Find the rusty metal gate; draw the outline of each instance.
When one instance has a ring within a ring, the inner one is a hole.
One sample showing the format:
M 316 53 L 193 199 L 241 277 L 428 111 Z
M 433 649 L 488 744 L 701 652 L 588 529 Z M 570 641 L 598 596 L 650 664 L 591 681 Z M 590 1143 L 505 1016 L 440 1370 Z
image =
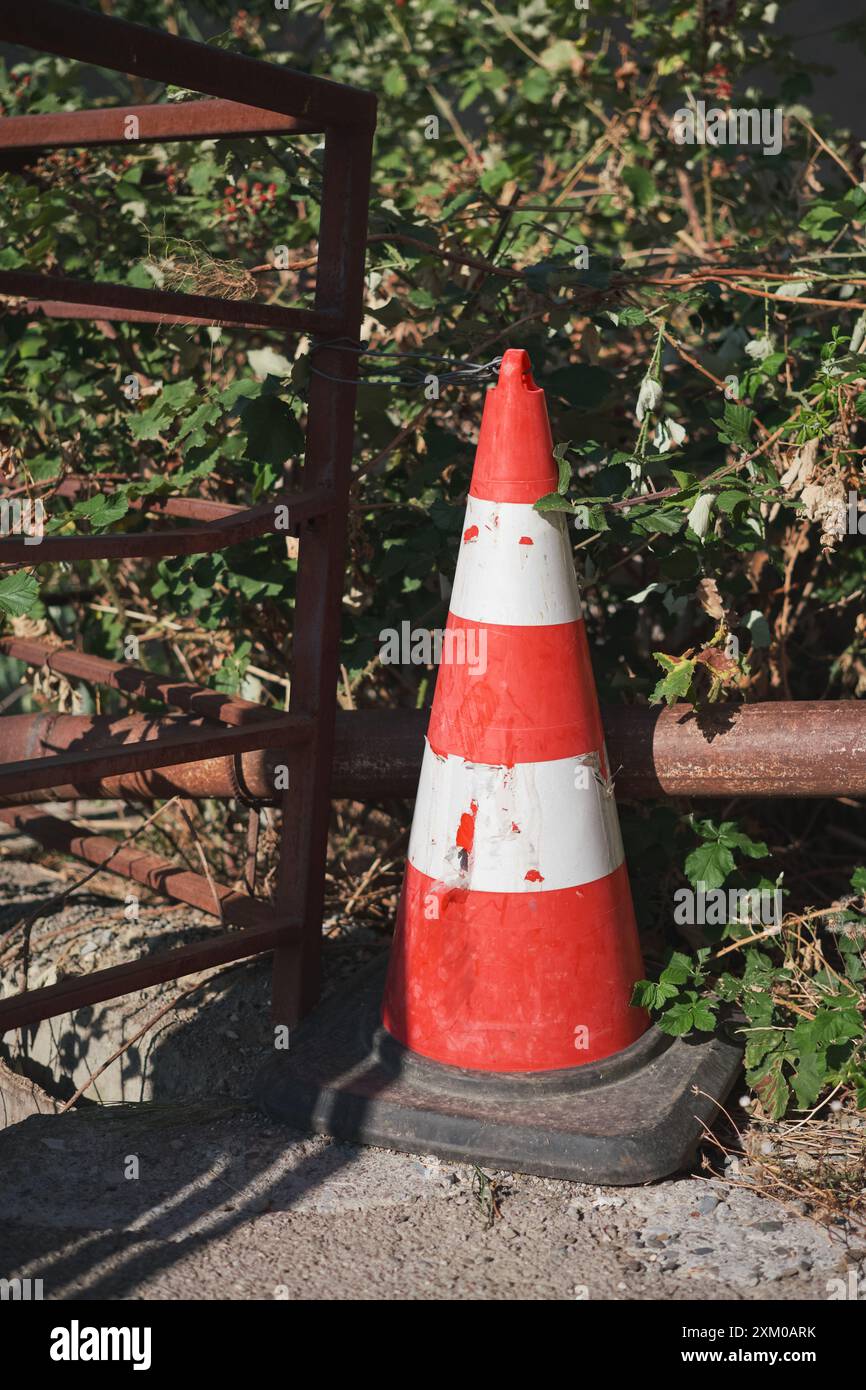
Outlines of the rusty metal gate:
M 120 874 L 215 916 L 235 929 L 177 949 L 17 995 L 0 1003 L 0 1032 L 260 952 L 273 950 L 274 1018 L 291 1023 L 310 1008 L 318 997 L 324 878 L 334 731 L 336 677 L 357 371 L 357 356 L 340 348 L 340 340 L 356 341 L 360 329 L 375 100 L 372 94 L 49 0 L 30 0 L 3 8 L 0 40 L 204 93 L 211 99 L 0 119 L 0 167 L 21 167 L 48 148 L 124 144 L 127 117 L 136 116 L 140 141 L 225 136 L 323 134 L 323 185 L 314 308 L 290 308 L 17 271 L 0 271 L 0 294 L 23 297 L 29 311 L 58 316 L 154 323 L 213 324 L 311 335 L 319 369 L 310 379 L 306 448 L 300 487 L 248 508 L 184 497 L 162 499 L 147 509 L 191 524 L 127 534 L 45 537 L 40 546 L 41 561 L 167 557 L 208 553 L 277 530 L 278 506 L 299 543 L 289 711 L 282 715 L 248 701 L 71 650 L 13 638 L 0 641 L 0 652 L 37 667 L 161 702 L 188 717 L 121 744 L 97 750 L 84 738 L 69 751 L 22 759 L 0 766 L 0 798 L 29 800 L 43 788 L 231 757 L 238 799 L 248 801 L 239 755 L 250 750 L 277 749 L 288 767 L 290 789 L 283 793 L 279 875 L 273 903 L 254 897 L 254 874 L 246 892 L 216 887 L 205 876 L 75 827 L 36 809 L 4 810 L 1 818 L 44 844 Z M 0 540 L 0 566 L 33 564 L 33 549 L 19 538 Z M 251 810 L 251 847 L 254 854 L 257 812 Z

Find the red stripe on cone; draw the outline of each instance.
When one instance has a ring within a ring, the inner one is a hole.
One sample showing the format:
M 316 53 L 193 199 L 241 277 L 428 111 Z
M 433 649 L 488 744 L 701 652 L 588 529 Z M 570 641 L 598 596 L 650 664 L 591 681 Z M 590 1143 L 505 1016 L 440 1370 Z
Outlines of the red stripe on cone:
M 449 889 L 408 865 L 401 898 L 383 1015 L 386 1028 L 412 1051 L 439 1062 L 476 1070 L 523 1071 L 563 1069 L 598 1061 L 632 1044 L 649 1023 L 644 1012 L 629 1005 L 633 984 L 643 974 L 625 866 L 592 883 L 547 893 L 503 894 Z
M 550 760 L 602 749 L 604 737 L 591 667 L 584 620 L 546 626 L 518 627 L 470 623 L 450 613 L 446 628 L 466 633 L 457 649 L 486 655 L 486 670 L 473 674 L 469 663 L 440 665 L 428 733 L 430 745 L 439 754 L 455 753 L 469 760 L 494 765 Z

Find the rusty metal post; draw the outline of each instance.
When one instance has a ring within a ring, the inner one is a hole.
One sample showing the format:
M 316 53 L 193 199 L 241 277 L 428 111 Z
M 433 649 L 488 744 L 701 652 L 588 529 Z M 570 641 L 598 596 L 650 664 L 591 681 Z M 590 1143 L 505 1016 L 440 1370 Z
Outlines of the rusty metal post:
M 330 786 L 349 492 L 354 434 L 357 357 L 318 339 L 313 346 L 307 443 L 303 477 L 304 487 L 333 489 L 339 504 L 327 515 L 310 520 L 300 532 L 290 714 L 316 719 L 315 736 L 305 748 L 294 750 L 289 765 L 289 786 L 284 798 L 277 906 L 290 919 L 301 916 L 301 934 L 274 954 L 273 1005 L 275 1022 L 293 1023 L 317 1002 L 320 985 L 321 930 L 330 804 Z M 373 125 L 363 129 L 329 131 L 325 151 L 316 309 L 339 317 L 341 325 L 334 338 L 357 339 L 361 324 Z

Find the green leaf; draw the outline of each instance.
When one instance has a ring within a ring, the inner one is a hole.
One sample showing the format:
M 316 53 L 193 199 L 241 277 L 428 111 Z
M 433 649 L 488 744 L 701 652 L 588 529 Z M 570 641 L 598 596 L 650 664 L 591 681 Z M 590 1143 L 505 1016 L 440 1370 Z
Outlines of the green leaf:
M 561 456 L 557 459 L 558 467 L 558 486 L 557 490 L 560 495 L 565 495 L 570 485 L 572 476 L 572 466 L 566 456 Z
M 648 321 L 648 316 L 644 311 L 634 307 L 625 307 L 615 310 L 603 310 L 603 316 L 612 323 L 614 327 L 638 326 Z
M 749 498 L 749 494 L 740 490 L 731 489 L 727 489 L 718 494 L 716 501 L 716 505 L 719 510 L 725 513 L 733 512 L 735 508 L 744 502 L 748 502 Z
M 834 1007 L 823 1006 L 818 1009 L 812 1023 L 813 1037 L 818 1044 L 832 1044 L 848 1042 L 863 1036 L 866 1029 L 855 1004 L 840 1007 L 837 1003 Z
M 735 862 L 730 849 L 719 841 L 710 841 L 699 846 L 689 854 L 685 862 L 685 873 L 694 887 L 701 883 L 709 889 L 721 887 L 735 868 Z
M 686 490 L 694 485 L 696 481 L 695 475 L 687 471 L 675 469 L 671 469 L 671 474 L 679 485 L 682 490 Z
M 652 694 L 650 703 L 655 704 L 659 703 L 664 699 L 669 706 L 681 699 L 686 699 L 690 691 L 697 661 L 690 659 L 681 659 L 675 662 L 668 658 L 670 664 L 664 677 L 657 684 Z M 653 653 L 658 664 L 667 665 L 661 659 L 663 654 Z
M 129 429 L 134 438 L 141 440 L 152 440 L 157 438 L 185 408 L 200 389 L 194 380 L 185 379 L 166 386 L 150 407 L 129 417 Z
M 696 1031 L 705 1032 L 713 1032 L 716 1026 L 716 1016 L 706 1000 L 697 1000 L 693 1007 L 693 1027 Z
M 685 997 L 674 1003 L 661 1014 L 657 1021 L 659 1028 L 668 1035 L 677 1036 L 685 1036 L 693 1031 L 712 1032 L 715 1027 L 715 1016 L 706 1001 L 699 998 L 694 991 L 689 991 Z
M 669 984 L 680 985 L 691 979 L 695 969 L 695 961 L 683 952 L 674 951 L 667 962 L 660 977 L 662 981 Z
M 721 822 L 718 833 L 720 842 L 732 849 L 738 849 L 751 858 L 763 858 L 768 856 L 769 852 L 767 845 L 763 842 L 754 841 L 746 834 L 737 829 L 736 822 L 730 821 Z
M 762 1106 L 771 1119 L 776 1120 L 783 1116 L 790 1101 L 790 1089 L 783 1075 L 784 1057 L 776 1054 L 761 1075 L 751 1083 L 760 1100 Z
M 747 1036 L 744 1058 L 745 1067 L 750 1071 L 757 1069 L 764 1060 L 772 1052 L 785 1044 L 785 1034 L 779 1029 L 763 1029 Z
M 802 1110 L 810 1109 L 814 1104 L 827 1083 L 827 1059 L 826 1052 L 810 1051 L 801 1056 L 793 1078 L 793 1087 L 798 1108 Z
M 641 981 L 635 984 L 631 1001 L 633 1005 L 655 1011 L 661 1009 L 670 1000 L 676 998 L 679 993 L 679 987 L 660 980 L 659 982 Z
M 0 611 L 10 617 L 24 616 L 32 610 L 38 602 L 39 584 L 35 577 L 22 570 L 8 575 L 0 579 Z
M 574 504 L 575 528 L 598 532 L 609 530 L 609 526 L 602 507 L 597 505 L 590 506 L 585 504 L 578 503 Z
M 534 508 L 540 512 L 551 511 L 565 511 L 573 514 L 575 507 L 573 503 L 557 491 L 543 496 L 536 501 Z
M 110 496 L 98 493 L 86 501 L 75 505 L 71 513 L 73 517 L 87 520 L 93 531 L 101 531 L 111 526 L 129 511 L 129 503 L 127 497 L 121 494 Z
M 729 402 L 725 405 L 723 417 L 715 422 L 719 431 L 719 441 L 730 443 L 741 448 L 745 451 L 750 451 L 752 446 L 751 435 L 751 426 L 754 419 L 754 411 L 743 405 Z
M 676 533 L 682 528 L 685 519 L 682 512 L 657 510 L 647 513 L 643 513 L 634 518 L 647 532 L 658 532 L 663 534 L 672 535 Z
M 278 395 L 264 395 L 244 403 L 240 414 L 241 424 L 246 436 L 246 456 L 250 459 L 261 463 L 281 464 L 294 455 L 300 455 L 303 447 L 303 437 L 293 413 L 289 407 Z
M 187 176 L 190 187 L 197 196 L 202 196 L 208 192 L 214 182 L 223 172 L 212 156 L 208 154 L 191 164 Z
M 408 87 L 407 79 L 401 69 L 395 65 L 391 67 L 385 72 L 382 83 L 384 92 L 390 97 L 397 98 L 403 96 Z

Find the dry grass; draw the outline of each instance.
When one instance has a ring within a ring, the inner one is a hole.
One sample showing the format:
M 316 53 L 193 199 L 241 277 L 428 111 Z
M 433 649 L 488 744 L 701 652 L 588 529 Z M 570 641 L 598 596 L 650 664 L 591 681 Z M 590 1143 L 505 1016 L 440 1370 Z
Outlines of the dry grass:
M 217 260 L 200 244 L 184 240 L 173 239 L 162 244 L 161 254 L 154 254 L 152 247 L 148 258 L 164 289 L 177 292 L 192 293 L 232 300 L 249 300 L 255 298 L 258 286 L 255 277 L 238 261 Z
M 717 1173 L 728 1185 L 745 1189 L 779 1202 L 797 1215 L 806 1215 L 844 1237 L 866 1238 L 866 1118 L 852 1106 L 797 1121 L 753 1119 L 741 1131 L 726 1111 L 724 1133 L 707 1134 L 703 1165 L 705 1169 L 717 1169 L 719 1157 L 724 1157 L 724 1173 Z

